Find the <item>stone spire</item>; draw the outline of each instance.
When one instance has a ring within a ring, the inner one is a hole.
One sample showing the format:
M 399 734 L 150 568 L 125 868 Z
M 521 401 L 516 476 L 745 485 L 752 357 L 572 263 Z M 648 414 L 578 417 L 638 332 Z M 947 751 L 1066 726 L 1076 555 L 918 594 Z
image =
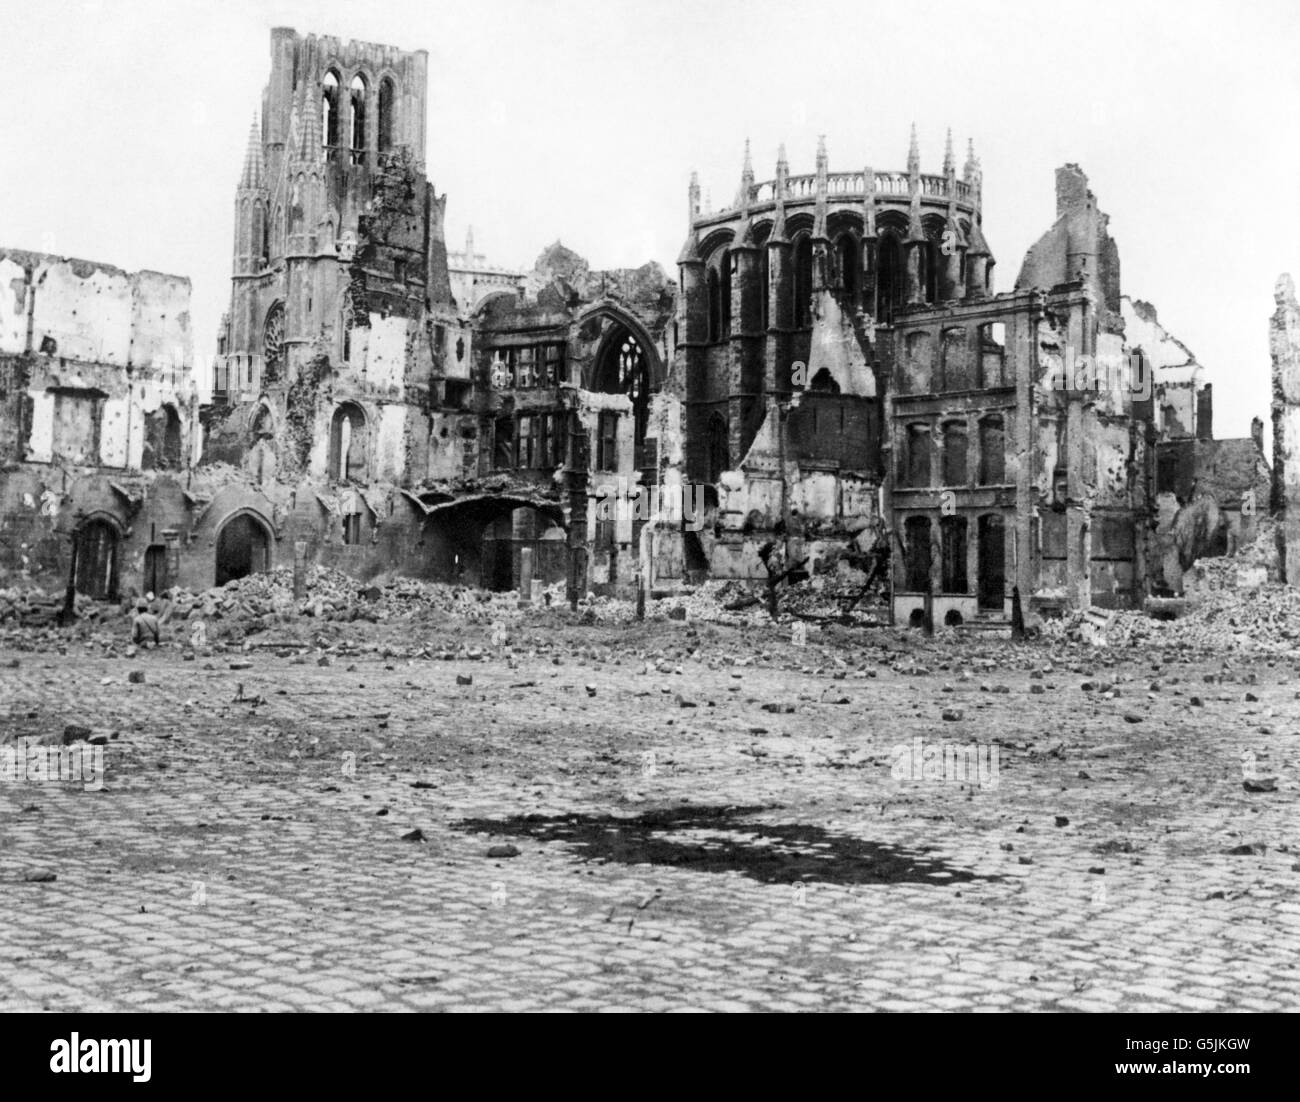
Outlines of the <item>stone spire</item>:
M 264 186 L 264 162 L 260 134 L 257 118 L 255 114 L 250 127 L 247 149 L 240 182 L 241 188 L 259 188 Z
M 700 214 L 700 189 L 697 171 L 692 171 L 688 188 L 688 226 L 693 227 Z
M 909 176 L 920 176 L 920 160 L 917 130 L 914 122 L 911 127 L 907 169 Z
M 474 261 L 474 237 L 472 225 L 467 228 L 467 232 L 465 248 L 466 261 L 468 265 L 473 265 Z
M 750 142 L 748 137 L 745 141 L 743 166 L 740 185 L 737 195 L 736 206 L 743 209 L 748 207 L 755 181 L 755 177 L 752 163 Z
M 785 146 L 782 142 L 779 147 L 776 169 L 775 186 L 775 203 L 774 224 L 771 236 L 772 240 L 786 241 L 786 226 L 785 203 L 789 171 Z
M 980 163 L 974 152 L 973 139 L 968 139 L 968 150 L 963 172 L 964 181 L 969 184 L 973 183 L 980 170 Z
M 953 148 L 951 128 L 948 128 L 946 135 L 945 151 L 943 169 L 943 175 L 947 178 L 952 179 L 955 173 L 955 162 Z

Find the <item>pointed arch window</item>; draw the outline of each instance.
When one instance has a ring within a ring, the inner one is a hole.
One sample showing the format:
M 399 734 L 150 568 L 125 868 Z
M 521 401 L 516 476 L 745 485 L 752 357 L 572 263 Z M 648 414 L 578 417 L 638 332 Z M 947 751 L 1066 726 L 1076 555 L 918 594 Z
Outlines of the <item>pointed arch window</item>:
M 333 148 L 340 144 L 340 127 L 339 120 L 340 98 L 340 83 L 337 73 L 333 70 L 328 70 L 323 80 L 322 105 L 322 134 L 325 146 Z
M 380 152 L 388 151 L 393 144 L 395 98 L 395 87 L 391 78 L 385 77 L 380 81 L 378 97 L 378 148 Z
M 721 312 L 720 283 L 717 268 L 709 267 L 706 276 L 706 289 L 708 301 L 708 340 L 715 343 L 720 339 L 721 325 Z
M 634 464 L 639 469 L 646 466 L 646 437 L 648 428 L 651 381 L 649 358 L 632 332 L 624 330 L 620 338 L 616 335 L 611 338 L 597 375 L 597 390 L 602 393 L 623 394 L 631 398 L 634 438 Z
M 901 250 L 897 236 L 890 232 L 880 236 L 878 246 L 876 320 L 882 324 L 892 324 L 896 308 L 902 303 L 904 290 L 903 267 Z
M 363 163 L 366 146 L 366 132 L 367 84 L 362 74 L 357 74 L 351 82 L 349 95 L 351 131 L 350 135 L 351 161 L 354 165 Z
M 851 306 L 858 305 L 859 283 L 859 264 L 857 242 L 852 234 L 846 232 L 839 237 L 836 244 L 840 281 L 846 302 Z
M 808 234 L 800 234 L 796 239 L 794 247 L 793 314 L 795 328 L 807 328 L 811 323 L 812 263 L 812 243 Z
M 719 284 L 720 340 L 727 340 L 731 334 L 731 311 L 732 256 L 728 250 L 723 250 L 719 262 Z
M 280 378 L 283 371 L 285 315 L 283 303 L 278 301 L 269 310 L 264 324 L 262 356 L 263 360 L 263 385 L 273 383 Z
M 709 417 L 707 437 L 708 482 L 715 484 L 720 480 L 721 473 L 730 469 L 729 442 L 729 433 L 726 419 L 719 412 L 715 412 Z

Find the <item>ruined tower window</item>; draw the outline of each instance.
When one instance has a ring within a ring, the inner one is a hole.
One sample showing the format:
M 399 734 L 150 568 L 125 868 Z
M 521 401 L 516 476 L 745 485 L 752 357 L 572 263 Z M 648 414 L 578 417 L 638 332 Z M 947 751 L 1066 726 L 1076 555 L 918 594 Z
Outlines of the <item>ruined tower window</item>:
M 720 414 L 715 412 L 709 417 L 707 438 L 708 476 L 707 481 L 714 484 L 718 483 L 722 472 L 730 469 L 729 440 L 729 433 L 726 419 Z
M 851 306 L 857 305 L 859 290 L 859 263 L 857 242 L 851 233 L 843 233 L 837 241 L 837 257 L 841 284 L 845 299 Z
M 340 84 L 338 75 L 331 69 L 325 75 L 323 82 L 322 105 L 322 133 L 325 146 L 331 150 L 340 144 L 339 110 L 340 106 Z
M 281 375 L 283 364 L 284 321 L 285 315 L 283 303 L 277 302 L 268 311 L 264 325 L 263 344 L 263 384 L 269 384 L 278 380 Z
M 941 553 L 941 591 L 945 593 L 964 594 L 968 592 L 967 569 L 967 521 L 965 517 L 955 516 L 945 516 L 940 519 Z
M 769 327 L 770 297 L 770 264 L 768 251 L 766 247 L 760 249 L 759 260 L 760 292 L 760 309 L 761 327 L 764 331 Z
M 365 79 L 358 73 L 351 82 L 349 95 L 350 103 L 351 129 L 350 141 L 351 151 L 351 164 L 358 165 L 363 163 L 366 145 L 365 117 L 367 101 L 367 85 Z
M 388 151 L 393 145 L 393 121 L 395 89 L 391 79 L 386 77 L 380 81 L 378 97 L 378 148 L 380 152 Z
M 980 456 L 979 483 L 983 485 L 993 485 L 1005 482 L 1006 466 L 1004 421 L 1000 415 L 991 415 L 982 419 L 979 424 Z
M 900 246 L 897 237 L 891 232 L 881 236 L 878 243 L 876 320 L 882 324 L 892 324 L 895 310 L 902 303 L 904 290 L 903 266 Z
M 394 279 L 397 284 L 405 284 L 406 280 L 406 262 L 402 259 L 394 259 Z
M 796 239 L 794 250 L 793 310 L 794 324 L 795 328 L 804 328 L 809 326 L 811 321 L 812 265 L 812 240 L 805 234 L 800 234 Z
M 329 473 L 331 478 L 338 481 L 364 481 L 366 477 L 366 424 L 364 412 L 354 403 L 344 402 L 335 410 L 331 423 L 329 462 Z
M 904 524 L 905 540 L 905 589 L 912 592 L 929 592 L 932 553 L 931 542 L 931 523 L 928 517 L 908 517 Z
M 902 484 L 907 487 L 926 487 L 930 485 L 931 473 L 931 455 L 933 440 L 930 425 L 923 423 L 907 425 L 903 459 Z
M 544 433 L 543 440 L 543 449 L 546 457 L 543 466 L 553 469 L 562 466 L 566 463 L 567 421 L 565 413 L 552 413 L 545 416 L 543 424 Z
M 343 514 L 342 521 L 342 534 L 344 544 L 355 545 L 362 542 L 362 517 L 359 511 Z
M 708 299 L 708 338 L 710 342 L 716 342 L 720 339 L 721 329 L 721 309 L 720 282 L 717 270 L 711 267 L 707 272 L 706 283 Z
M 597 471 L 618 471 L 617 439 L 618 414 L 613 411 L 603 411 L 599 414 L 598 426 Z
M 944 485 L 951 486 L 965 485 L 967 481 L 967 429 L 964 422 L 956 421 L 949 421 L 942 426 L 943 446 L 942 481 Z

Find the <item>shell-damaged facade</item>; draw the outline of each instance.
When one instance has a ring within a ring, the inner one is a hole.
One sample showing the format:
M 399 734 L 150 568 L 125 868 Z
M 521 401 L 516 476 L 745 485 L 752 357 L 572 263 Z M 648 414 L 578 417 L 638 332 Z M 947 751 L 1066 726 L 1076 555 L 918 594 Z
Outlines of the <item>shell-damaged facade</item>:
M 915 132 L 904 169 L 831 171 L 823 142 L 810 175 L 792 175 L 782 149 L 772 179 L 757 181 L 747 148 L 734 202 L 706 212 L 692 176 L 687 231 L 674 280 L 657 265 L 598 272 L 557 240 L 527 273 L 490 266 L 472 245 L 449 254 L 444 231 L 447 199 L 430 180 L 426 52 L 273 30 L 270 73 L 237 182 L 230 309 L 221 322 L 210 402 L 200 407 L 194 385 L 187 280 L 0 249 L 0 502 L 0 584 L 19 579 L 109 597 L 179 584 L 202 587 L 300 560 L 342 568 L 362 581 L 389 572 L 503 589 L 566 580 L 569 594 L 712 577 L 766 578 L 772 548 L 814 573 L 859 571 L 868 546 L 889 547 L 893 616 L 1008 622 L 1017 592 L 1026 609 L 1134 605 L 1154 590 L 1178 586 L 1176 534 L 1199 470 L 1225 454 L 1210 437 L 1210 394 L 1190 353 L 1159 326 L 1153 307 L 1121 297 L 1117 248 L 1077 166 L 1057 170 L 1057 221 L 1027 254 L 1012 291 L 993 292 L 994 257 L 982 231 L 983 174 L 972 150 L 958 173 L 950 139 L 939 174 L 922 173 Z M 1240 487 L 1223 485 L 1221 506 L 1230 512 Z M 1244 449 L 1229 465 L 1257 476 Z

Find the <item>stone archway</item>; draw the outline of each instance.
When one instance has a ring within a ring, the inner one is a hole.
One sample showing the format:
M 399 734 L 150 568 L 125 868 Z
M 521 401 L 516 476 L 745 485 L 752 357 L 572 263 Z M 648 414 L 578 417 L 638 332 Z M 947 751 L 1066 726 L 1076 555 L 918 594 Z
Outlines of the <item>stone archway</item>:
M 271 531 L 264 522 L 249 510 L 241 510 L 225 521 L 217 534 L 215 564 L 215 585 L 219 586 L 251 574 L 269 571 L 271 563 Z

